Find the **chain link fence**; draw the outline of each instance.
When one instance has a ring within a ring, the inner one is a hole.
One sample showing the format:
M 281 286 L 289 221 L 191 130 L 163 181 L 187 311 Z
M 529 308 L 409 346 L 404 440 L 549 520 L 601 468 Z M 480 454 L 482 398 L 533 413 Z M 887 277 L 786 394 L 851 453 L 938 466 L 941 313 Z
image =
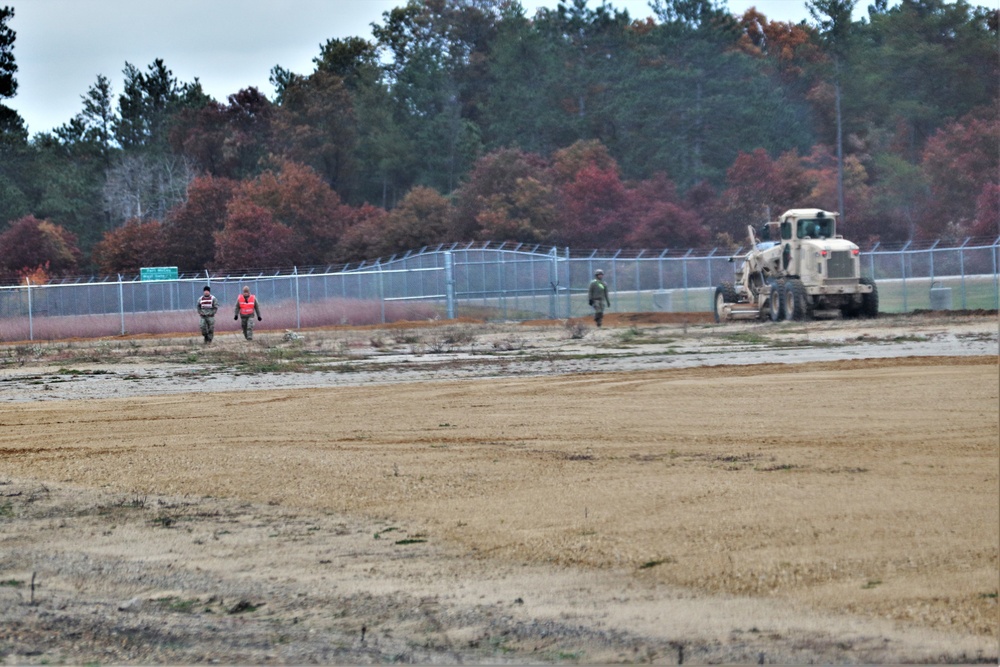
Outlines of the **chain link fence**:
M 266 329 L 294 329 L 347 324 L 378 324 L 404 320 L 472 318 L 501 320 L 562 319 L 588 315 L 587 286 L 596 269 L 604 269 L 614 312 L 710 312 L 715 284 L 733 278 L 735 265 L 727 254 L 689 250 L 683 253 L 602 251 L 578 254 L 566 249 L 484 244 L 433 248 L 350 267 L 247 273 L 239 275 L 183 275 L 175 280 L 144 281 L 136 277 L 0 287 L 0 341 L 81 338 L 130 334 L 195 333 L 198 323 L 194 305 L 207 284 L 222 305 L 219 315 L 220 330 L 237 329 L 228 316 L 243 285 L 249 285 L 262 305 Z M 966 242 L 958 246 L 901 247 L 893 249 L 876 246 L 862 255 L 862 272 L 878 282 L 881 312 L 900 313 L 923 309 L 997 309 L 1000 304 L 999 239 L 989 244 Z

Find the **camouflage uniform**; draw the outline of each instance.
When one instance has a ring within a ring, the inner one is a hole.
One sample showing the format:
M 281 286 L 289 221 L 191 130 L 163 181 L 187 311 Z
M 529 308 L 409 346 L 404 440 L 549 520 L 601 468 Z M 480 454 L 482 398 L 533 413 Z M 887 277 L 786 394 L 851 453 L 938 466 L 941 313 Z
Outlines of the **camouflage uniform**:
M 243 333 L 246 340 L 252 340 L 253 336 L 254 320 L 253 322 L 254 315 L 259 322 L 261 318 L 259 304 L 255 296 L 251 294 L 248 287 L 244 287 L 242 294 L 237 299 L 237 303 L 235 309 L 234 320 L 240 319 Z
M 610 302 L 607 291 L 607 286 L 603 279 L 603 271 L 598 271 L 590 284 L 588 294 L 589 304 L 595 311 L 594 318 L 595 322 L 598 327 L 602 326 L 605 304 L 610 307 Z
M 210 294 L 210 290 L 206 287 L 202 295 L 196 303 L 196 309 L 201 318 L 201 322 L 200 329 L 206 344 L 211 342 L 214 336 L 214 330 L 215 316 L 219 306 L 218 301 L 214 296 Z

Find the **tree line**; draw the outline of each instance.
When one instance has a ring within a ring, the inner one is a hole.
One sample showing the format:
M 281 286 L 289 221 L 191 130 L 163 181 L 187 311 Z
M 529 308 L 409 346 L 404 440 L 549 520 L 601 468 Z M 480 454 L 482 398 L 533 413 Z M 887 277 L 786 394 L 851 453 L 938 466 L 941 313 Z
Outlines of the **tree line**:
M 233 92 L 224 102 L 210 98 L 197 81 L 180 82 L 160 58 L 143 69 L 126 62 L 121 92 L 102 74 L 82 96 L 80 112 L 55 130 L 29 136 L 19 115 L 1 102 L 17 94 L 13 7 L 0 8 L 0 280 L 86 272 L 135 272 L 141 266 L 172 265 L 186 271 L 343 263 L 448 242 L 483 240 L 554 244 L 583 248 L 731 247 L 742 242 L 746 227 L 794 206 L 841 210 L 844 234 L 860 242 L 996 236 L 1000 231 L 999 11 L 956 0 L 875 0 L 863 18 L 853 19 L 856 0 L 809 0 L 810 20 L 795 24 L 770 20 L 755 9 L 734 16 L 717 0 L 651 0 L 649 16 L 634 17 L 606 2 L 592 8 L 586 0 L 565 0 L 530 17 L 516 0 L 408 0 L 373 24 L 372 38 L 331 39 L 321 45 L 308 74 L 272 68 L 273 100 L 253 87 Z

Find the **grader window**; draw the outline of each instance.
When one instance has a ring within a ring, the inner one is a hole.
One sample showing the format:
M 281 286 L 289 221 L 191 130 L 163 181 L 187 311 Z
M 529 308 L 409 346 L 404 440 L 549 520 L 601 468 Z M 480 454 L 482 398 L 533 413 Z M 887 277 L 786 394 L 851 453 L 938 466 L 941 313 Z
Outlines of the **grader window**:
M 834 234 L 834 221 L 828 217 L 821 219 L 804 219 L 798 221 L 797 234 L 798 238 L 803 238 L 807 237 L 815 239 L 824 238 L 831 238 Z
M 790 222 L 781 222 L 781 238 L 784 240 L 788 240 L 792 238 L 792 226 Z

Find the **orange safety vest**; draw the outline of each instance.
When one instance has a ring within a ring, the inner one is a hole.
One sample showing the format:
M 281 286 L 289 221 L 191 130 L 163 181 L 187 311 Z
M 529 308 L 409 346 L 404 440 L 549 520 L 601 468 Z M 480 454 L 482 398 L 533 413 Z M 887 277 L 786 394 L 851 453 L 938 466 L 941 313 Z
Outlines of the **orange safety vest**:
M 241 294 L 238 298 L 238 303 L 240 311 L 240 315 L 245 316 L 253 315 L 255 308 L 255 296 L 251 294 L 247 299 Z

